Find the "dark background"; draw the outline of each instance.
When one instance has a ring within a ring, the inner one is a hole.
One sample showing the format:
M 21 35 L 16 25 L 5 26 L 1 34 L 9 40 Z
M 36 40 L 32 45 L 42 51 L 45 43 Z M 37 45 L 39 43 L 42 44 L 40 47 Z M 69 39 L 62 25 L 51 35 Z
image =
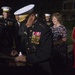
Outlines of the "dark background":
M 10 6 L 12 9 L 12 13 L 19 9 L 20 8 L 29 4 L 35 4 L 35 9 L 34 10 L 39 13 L 49 12 L 47 13 L 59 12 L 62 8 L 62 4 L 63 0 L 0 0 L 0 7 L 5 6 Z M 0 14 L 2 12 L 1 8 L 0 10 Z

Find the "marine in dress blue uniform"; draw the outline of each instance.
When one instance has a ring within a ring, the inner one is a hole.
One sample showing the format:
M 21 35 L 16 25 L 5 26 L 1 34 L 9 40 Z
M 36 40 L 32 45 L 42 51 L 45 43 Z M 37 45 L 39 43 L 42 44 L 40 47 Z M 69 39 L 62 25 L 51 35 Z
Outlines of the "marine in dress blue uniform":
M 44 23 L 48 26 L 46 27 L 50 27 L 49 28 L 53 26 L 51 19 L 51 15 L 49 13 L 45 13 L 44 16 L 45 18 Z
M 49 60 L 51 54 L 52 46 L 52 33 L 50 29 L 51 28 L 45 27 L 47 26 L 43 24 L 38 20 L 36 19 L 35 15 L 32 10 L 33 9 L 35 5 L 34 4 L 30 4 L 30 5 L 24 7 L 16 11 L 15 14 L 19 15 L 20 14 L 28 14 L 28 15 L 25 20 L 21 23 L 22 26 L 19 31 L 19 34 L 22 38 L 21 49 L 22 55 L 16 57 L 15 60 L 18 61 L 29 63 L 31 64 L 33 68 L 34 68 L 33 73 L 38 74 L 38 73 L 46 75 L 49 75 L 47 74 L 51 75 L 51 71 L 50 67 Z M 37 73 L 34 72 L 38 71 L 37 72 Z M 42 70 L 43 72 L 40 71 Z
M 2 49 L 4 50 L 5 54 L 6 52 L 9 53 L 10 51 L 5 50 L 13 47 L 14 35 L 14 21 L 10 16 L 10 12 L 11 8 L 7 6 L 3 6 L 3 7 L 0 8 L 3 10 L 3 14 L 2 12 L 3 16 L 3 19 L 2 17 L 1 21 L 3 28 L 3 34 L 2 38 L 3 36 L 2 43 Z

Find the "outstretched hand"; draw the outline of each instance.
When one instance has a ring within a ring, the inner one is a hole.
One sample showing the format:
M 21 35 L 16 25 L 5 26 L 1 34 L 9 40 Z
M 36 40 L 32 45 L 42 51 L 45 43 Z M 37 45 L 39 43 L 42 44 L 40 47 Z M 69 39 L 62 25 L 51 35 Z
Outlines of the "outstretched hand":
M 26 56 L 22 55 L 15 57 L 15 61 L 18 62 L 26 62 Z

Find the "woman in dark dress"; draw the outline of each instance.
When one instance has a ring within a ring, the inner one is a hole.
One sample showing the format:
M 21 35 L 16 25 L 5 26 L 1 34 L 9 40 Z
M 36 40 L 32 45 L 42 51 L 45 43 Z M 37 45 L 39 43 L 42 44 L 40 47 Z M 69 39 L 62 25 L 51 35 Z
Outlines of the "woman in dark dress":
M 53 45 L 52 58 L 52 62 L 51 60 L 52 64 L 52 68 L 54 69 L 52 69 L 55 74 L 56 75 L 58 74 L 59 75 L 60 70 L 65 67 L 66 63 L 67 49 L 66 40 L 67 42 L 67 31 L 64 25 L 62 25 L 62 15 L 59 13 L 54 13 L 52 16 L 52 21 L 54 25 L 51 27 L 53 35 Z

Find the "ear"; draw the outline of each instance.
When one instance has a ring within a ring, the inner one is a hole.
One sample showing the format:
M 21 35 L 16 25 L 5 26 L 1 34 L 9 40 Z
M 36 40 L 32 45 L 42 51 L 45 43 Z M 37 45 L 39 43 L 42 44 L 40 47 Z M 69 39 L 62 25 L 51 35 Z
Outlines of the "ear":
M 34 20 L 35 19 L 35 15 L 33 14 L 31 14 L 32 19 Z

